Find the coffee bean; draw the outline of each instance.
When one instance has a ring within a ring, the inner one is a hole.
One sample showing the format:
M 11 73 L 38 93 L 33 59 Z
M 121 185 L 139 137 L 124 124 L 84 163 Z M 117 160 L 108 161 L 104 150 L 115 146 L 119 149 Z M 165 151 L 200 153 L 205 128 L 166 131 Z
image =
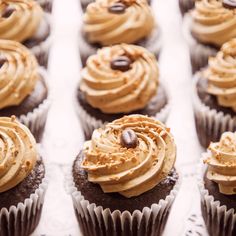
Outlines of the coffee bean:
M 114 70 L 119 70 L 123 72 L 128 71 L 130 68 L 131 62 L 130 58 L 129 58 L 126 56 L 121 56 L 117 58 L 113 60 L 112 60 L 111 64 L 111 68 Z
M 122 132 L 121 136 L 120 141 L 122 147 L 129 148 L 135 148 L 138 144 L 138 139 L 136 133 L 131 129 L 126 129 Z
M 6 61 L 7 61 L 5 57 L 1 55 L 0 56 L 0 69 Z
M 225 8 L 232 9 L 236 8 L 236 0 L 223 0 L 223 5 Z
M 15 11 L 15 7 L 14 9 L 13 7 L 8 5 L 4 10 L 2 13 L 2 17 L 5 18 L 9 18 L 7 17 L 11 16 L 11 14 Z
M 116 2 L 118 3 L 115 3 L 108 8 L 108 11 L 111 13 L 117 14 L 121 14 L 125 12 L 126 6 L 126 5 L 120 2 Z

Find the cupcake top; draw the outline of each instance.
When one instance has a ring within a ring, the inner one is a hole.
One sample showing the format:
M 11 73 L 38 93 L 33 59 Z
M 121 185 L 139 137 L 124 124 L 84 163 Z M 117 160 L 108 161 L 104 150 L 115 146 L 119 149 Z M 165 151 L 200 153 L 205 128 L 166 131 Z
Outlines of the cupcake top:
M 20 104 L 33 90 L 39 77 L 38 69 L 38 65 L 36 59 L 28 49 L 19 43 L 14 41 L 6 40 L 0 40 L 0 109 L 11 106 Z
M 226 132 L 222 134 L 220 141 L 215 143 L 211 143 L 208 150 L 207 158 L 203 161 L 208 165 L 207 178 L 215 182 L 219 185 L 219 191 L 224 194 L 229 195 L 236 194 L 236 133 Z
M 108 124 L 103 128 L 95 130 L 90 141 L 87 141 L 84 145 L 84 159 L 81 166 L 88 172 L 88 181 L 99 184 L 105 193 L 117 192 L 128 198 L 139 195 L 153 188 L 167 177 L 174 165 L 176 156 L 176 147 L 172 136 L 169 129 L 165 127 L 162 123 L 154 119 L 140 115 L 130 115 L 114 121 Z
M 0 39 L 6 39 L 13 40 L 18 42 L 22 42 L 34 36 L 37 31 L 43 16 L 43 11 L 37 2 L 30 0 L 2 0 L 0 3 Z
M 225 107 L 232 108 L 232 110 L 236 111 L 236 38 L 224 44 L 220 50 L 215 57 L 210 58 L 208 64 L 210 65 L 203 72 L 203 77 L 207 79 L 208 85 L 207 91 L 208 93 L 217 97 L 217 101 L 219 105 Z
M 92 107 L 100 109 L 103 113 L 126 113 L 140 109 L 145 107 L 152 97 L 156 94 L 158 85 L 159 71 L 156 60 L 154 55 L 142 47 L 133 45 L 122 44 L 110 47 L 106 47 L 99 50 L 96 55 L 93 55 L 88 58 L 86 66 L 82 71 L 81 75 L 82 79 L 80 86 L 81 91 L 85 93 L 86 100 Z
M 0 193 L 8 190 L 14 187 L 26 178 L 35 166 L 37 158 L 36 143 L 34 138 L 30 132 L 27 127 L 16 121 L 15 117 L 8 118 L 6 117 L 0 117 Z
M 103 46 L 109 46 L 114 44 L 125 43 L 134 43 L 150 35 L 154 27 L 154 18 L 152 14 L 151 9 L 146 0 L 98 0 L 88 5 L 84 17 L 84 25 L 83 29 L 88 41 L 92 43 L 98 43 Z
M 193 9 L 192 14 L 193 22 L 191 28 L 192 33 L 196 39 L 203 43 L 212 44 L 219 47 L 224 43 L 236 36 L 236 6 L 235 1 L 227 0 L 202 0 L 200 1 L 196 1 L 194 11 Z

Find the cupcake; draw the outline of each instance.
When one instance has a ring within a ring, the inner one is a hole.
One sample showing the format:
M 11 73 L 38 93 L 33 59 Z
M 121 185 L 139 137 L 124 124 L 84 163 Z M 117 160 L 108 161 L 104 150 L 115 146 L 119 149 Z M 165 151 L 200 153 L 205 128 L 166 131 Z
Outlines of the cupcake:
M 90 56 L 85 67 L 81 73 L 81 80 L 76 93 L 76 104 L 77 112 L 80 118 L 86 139 L 90 139 L 92 134 L 93 130 L 102 126 L 106 123 L 122 117 L 126 114 L 141 114 L 155 117 L 164 122 L 168 116 L 169 110 L 169 97 L 164 86 L 159 81 L 159 70 L 155 56 L 144 48 L 136 45 L 121 44 L 116 46 L 106 47 L 98 50 L 97 54 Z
M 161 235 L 162 233 L 173 202 L 177 193 L 179 176 L 174 166 L 176 155 L 176 147 L 172 136 L 169 129 L 157 120 L 140 115 L 130 115 L 114 121 L 108 124 L 103 128 L 95 130 L 90 141 L 85 142 L 83 150 L 77 156 L 72 168 L 72 177 L 70 173 L 68 180 L 68 184 L 77 218 L 82 232 L 84 236 L 95 235 L 140 235 Z
M 85 11 L 86 11 L 87 6 L 91 3 L 95 1 L 93 0 L 79 0 L 81 4 L 82 10 Z M 150 4 L 151 4 L 151 0 L 145 0 Z M 117 2 L 121 2 L 118 0 L 117 0 Z
M 0 236 L 27 236 L 31 234 L 37 226 L 39 222 L 42 210 L 44 198 L 47 186 L 47 180 L 45 177 L 45 167 L 43 161 L 36 148 L 36 143 L 34 138 L 27 127 L 18 122 L 15 118 L 0 117 L 0 153 L 1 157 L 0 170 Z
M 52 12 L 53 2 L 55 0 L 36 0 L 40 6 L 41 6 L 44 11 L 51 13 Z
M 146 0 L 122 0 L 118 2 L 115 0 L 99 0 L 90 4 L 89 4 L 84 15 L 84 21 L 80 38 L 79 46 L 82 63 L 84 67 L 88 57 L 96 53 L 97 49 L 103 46 L 109 46 L 122 43 L 135 44 L 142 46 L 146 48 L 158 57 L 160 50 L 160 45 L 161 41 L 160 36 L 160 29 L 156 26 L 154 17 L 152 13 L 151 9 Z
M 234 1 L 226 0 L 202 0 L 200 1 L 196 1 L 194 9 L 190 13 L 185 15 L 184 26 L 185 35 L 187 40 L 190 47 L 190 53 L 193 73 L 194 72 L 207 65 L 208 57 L 214 56 L 224 43 L 235 37 L 236 37 L 236 5 Z
M 179 7 L 182 15 L 183 15 L 187 12 L 193 8 L 194 8 L 195 2 L 197 0 L 179 0 Z
M 30 129 L 37 141 L 40 141 L 41 139 L 46 121 L 47 114 L 49 107 L 49 102 L 48 95 L 49 93 L 46 81 L 47 77 L 47 73 L 43 68 L 39 68 L 36 59 L 30 51 L 24 46 L 17 42 L 8 40 L 0 40 L 0 112 L 0 116 L 8 116 L 14 115 L 24 124 Z
M 227 43 L 225 43 L 215 57 L 210 58 L 208 66 L 196 74 L 194 80 L 194 104 L 196 127 L 200 143 L 205 147 L 209 145 L 211 141 L 217 141 L 223 132 L 228 131 L 236 131 L 236 39 L 233 39 Z
M 226 132 L 221 135 L 220 141 L 209 144 L 208 152 L 204 154 L 204 160 L 205 166 L 201 168 L 199 179 L 199 185 L 201 197 L 201 208 L 203 217 L 208 231 L 210 235 L 219 236 L 232 236 L 236 235 L 236 162 L 236 133 Z
M 47 67 L 48 61 L 48 57 L 50 45 L 50 27 L 49 16 L 45 14 L 39 4 L 33 0 L 2 0 L 0 3 L 0 15 L 1 13 L 0 22 L 0 39 L 14 40 L 23 44 L 32 51 L 41 66 Z

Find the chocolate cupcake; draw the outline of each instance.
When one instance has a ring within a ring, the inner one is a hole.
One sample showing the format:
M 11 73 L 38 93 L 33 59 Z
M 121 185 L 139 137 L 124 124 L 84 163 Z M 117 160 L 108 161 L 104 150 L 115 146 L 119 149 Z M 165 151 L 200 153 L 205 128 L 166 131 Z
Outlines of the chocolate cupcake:
M 115 0 L 99 0 L 88 5 L 88 6 L 84 15 L 84 23 L 82 27 L 82 33 L 81 31 L 79 46 L 82 64 L 85 66 L 87 58 L 91 55 L 96 54 L 97 49 L 103 46 L 109 46 L 122 43 L 135 44 L 142 46 L 146 48 L 158 57 L 160 50 L 161 43 L 160 30 L 155 24 L 155 20 L 150 7 L 146 0 L 122 0 L 118 2 Z
M 0 39 L 14 40 L 23 44 L 32 51 L 41 66 L 47 67 L 50 44 L 50 20 L 49 15 L 45 14 L 39 4 L 33 0 L 2 0 L 0 3 L 0 15 L 1 13 L 0 22 Z
M 201 208 L 203 217 L 208 231 L 210 235 L 219 236 L 232 236 L 236 235 L 236 187 L 236 133 L 226 132 L 222 134 L 219 142 L 211 143 L 208 149 L 208 152 L 204 154 L 204 163 L 207 164 L 207 168 L 202 166 L 200 171 L 199 180 L 199 185 L 201 197 Z
M 36 148 L 36 143 L 34 138 L 27 127 L 18 122 L 15 118 L 0 117 L 0 153 L 1 157 L 0 170 L 0 236 L 27 236 L 31 234 L 39 223 L 43 205 L 44 197 L 47 186 L 47 178 L 45 178 L 45 169 L 43 161 Z
M 159 70 L 155 56 L 144 48 L 135 45 L 121 44 L 110 47 L 106 47 L 99 50 L 96 55 L 90 56 L 85 67 L 81 73 L 81 80 L 76 93 L 76 104 L 77 112 L 80 118 L 86 139 L 90 139 L 92 134 L 93 130 L 102 126 L 106 123 L 122 117 L 126 114 L 141 114 L 154 117 L 164 122 L 168 116 L 169 110 L 169 97 L 165 88 L 159 81 Z
M 41 6 L 44 11 L 51 13 L 52 12 L 53 2 L 55 0 L 36 0 L 40 6 Z
M 43 68 L 39 68 L 36 59 L 30 51 L 24 46 L 17 42 L 8 40 L 0 40 L 0 82 L 0 116 L 8 116 L 14 115 L 24 124 L 29 128 L 37 140 L 40 141 L 43 133 L 49 106 L 49 93 L 46 81 L 47 73 Z
M 114 121 L 101 128 L 94 131 L 92 139 L 84 144 L 84 149 L 79 154 L 74 162 L 72 169 L 72 174 L 68 178 L 68 185 L 73 201 L 75 211 L 81 229 L 84 235 L 135 235 L 139 232 L 140 235 L 161 235 L 162 233 L 173 202 L 177 193 L 179 182 L 179 176 L 174 167 L 176 155 L 176 147 L 173 138 L 168 129 L 160 122 L 147 116 L 137 115 L 130 115 Z
M 236 4 L 232 1 L 226 0 L 222 1 L 216 0 L 204 0 L 200 1 L 196 1 L 195 7 L 191 13 L 185 15 L 184 24 L 184 32 L 190 48 L 190 53 L 193 73 L 197 71 L 201 68 L 207 65 L 208 57 L 215 56 L 217 52 L 223 44 L 236 36 Z
M 81 6 L 83 11 L 86 11 L 87 6 L 91 3 L 95 1 L 93 0 L 79 0 L 81 4 Z M 153 0 L 145 0 L 149 3 L 147 4 L 151 4 L 151 1 Z M 117 2 L 119 2 L 121 1 L 117 0 Z
M 225 43 L 215 57 L 210 58 L 208 67 L 204 69 L 195 75 L 194 90 L 194 104 L 196 127 L 200 143 L 205 147 L 209 145 L 211 141 L 217 141 L 223 132 L 228 131 L 236 131 L 236 38 L 226 43 Z
M 197 0 L 179 0 L 179 7 L 182 15 L 183 15 L 187 12 L 193 8 L 194 8 L 195 2 Z

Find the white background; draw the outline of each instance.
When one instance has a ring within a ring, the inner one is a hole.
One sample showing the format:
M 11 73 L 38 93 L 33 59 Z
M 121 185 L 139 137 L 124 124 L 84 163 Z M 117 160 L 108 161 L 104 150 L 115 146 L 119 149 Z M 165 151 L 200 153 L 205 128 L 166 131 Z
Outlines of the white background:
M 64 190 L 64 178 L 65 170 L 75 158 L 83 143 L 82 133 L 74 110 L 73 97 L 80 75 L 80 66 L 78 50 L 78 39 L 79 27 L 82 20 L 80 11 L 79 0 L 55 0 L 53 15 L 53 44 L 51 52 L 50 71 L 50 81 L 52 96 L 52 104 L 49 115 L 45 138 L 43 143 L 46 153 L 45 158 L 50 164 L 51 180 L 45 201 L 41 222 L 33 235 L 80 235 L 78 225 L 74 213 L 71 200 Z M 177 166 L 184 177 L 180 191 L 171 212 L 164 235 L 171 236 L 185 235 L 187 218 L 193 211 L 198 212 L 200 203 L 194 173 L 201 154 L 195 131 L 192 107 L 191 94 L 191 78 L 188 53 L 188 49 L 182 35 L 182 20 L 179 12 L 177 0 L 153 0 L 153 7 L 158 23 L 162 30 L 164 44 L 160 60 L 161 79 L 165 80 L 169 87 L 172 97 L 172 109 L 167 124 L 170 128 L 175 138 L 178 150 L 177 162 Z

